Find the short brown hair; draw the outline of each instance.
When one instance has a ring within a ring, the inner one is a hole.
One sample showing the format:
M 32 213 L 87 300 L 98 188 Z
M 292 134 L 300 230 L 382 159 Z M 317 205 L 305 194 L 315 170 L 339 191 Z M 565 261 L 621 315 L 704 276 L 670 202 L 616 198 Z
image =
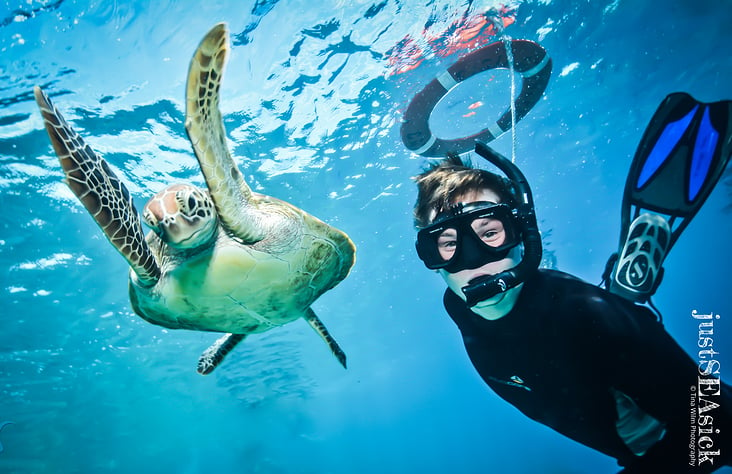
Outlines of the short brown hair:
M 515 197 L 513 186 L 509 180 L 489 171 L 473 167 L 469 160 L 464 162 L 458 154 L 448 154 L 446 158 L 428 168 L 414 178 L 418 188 L 418 195 L 414 210 L 414 225 L 418 228 L 423 228 L 430 224 L 430 215 L 433 210 L 438 214 L 448 208 L 458 196 L 487 189 L 494 191 L 501 198 L 501 202 L 513 207 L 515 203 Z

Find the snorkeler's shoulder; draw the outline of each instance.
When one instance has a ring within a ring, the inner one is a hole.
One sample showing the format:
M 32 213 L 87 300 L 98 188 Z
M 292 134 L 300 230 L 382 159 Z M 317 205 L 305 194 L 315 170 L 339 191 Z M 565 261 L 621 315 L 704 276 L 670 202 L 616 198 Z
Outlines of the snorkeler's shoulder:
M 571 274 L 562 271 L 550 269 L 538 269 L 527 282 L 522 292 L 522 299 L 534 302 L 532 306 L 549 308 L 553 318 L 563 319 L 568 322 L 598 324 L 600 320 L 615 314 L 625 313 L 644 312 L 643 308 L 614 294 L 594 284 L 585 281 Z
M 599 346 L 644 338 L 663 331 L 663 325 L 658 322 L 655 314 L 648 308 L 619 296 L 603 288 L 564 272 L 553 270 L 540 270 L 541 277 L 550 289 L 554 306 L 552 314 L 555 324 L 582 335 L 583 339 Z
M 549 298 L 556 302 L 562 301 L 568 298 L 576 298 L 590 290 L 591 285 L 575 276 L 562 271 L 542 268 L 533 273 L 527 280 L 522 292 L 526 298 L 534 299 L 539 298 Z

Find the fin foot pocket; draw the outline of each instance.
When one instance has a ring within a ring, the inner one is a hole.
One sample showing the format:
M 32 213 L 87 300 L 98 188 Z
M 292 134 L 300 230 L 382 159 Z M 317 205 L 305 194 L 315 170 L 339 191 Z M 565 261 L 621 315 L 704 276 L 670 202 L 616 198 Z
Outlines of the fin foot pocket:
M 628 237 L 618 257 L 609 286 L 610 291 L 633 301 L 643 303 L 656 291 L 662 272 L 662 264 L 669 248 L 671 232 L 668 221 L 660 215 L 647 213 L 643 213 L 632 222 L 628 233 Z

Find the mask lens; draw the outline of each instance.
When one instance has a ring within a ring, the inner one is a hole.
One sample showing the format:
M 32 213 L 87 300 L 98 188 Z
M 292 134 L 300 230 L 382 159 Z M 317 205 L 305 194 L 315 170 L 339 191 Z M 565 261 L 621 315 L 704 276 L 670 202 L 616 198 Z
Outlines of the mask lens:
M 436 242 L 437 250 L 441 260 L 446 262 L 452 259 L 457 248 L 457 241 L 458 231 L 454 228 L 446 228 L 437 235 Z
M 506 230 L 502 221 L 498 219 L 489 217 L 478 217 L 472 221 L 470 227 L 483 244 L 492 248 L 498 248 L 506 243 L 507 237 Z

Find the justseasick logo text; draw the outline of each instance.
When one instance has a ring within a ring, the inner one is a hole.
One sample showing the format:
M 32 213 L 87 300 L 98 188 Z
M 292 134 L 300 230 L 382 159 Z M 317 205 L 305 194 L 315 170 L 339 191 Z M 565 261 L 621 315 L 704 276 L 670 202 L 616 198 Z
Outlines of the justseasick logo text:
M 697 345 L 699 349 L 697 354 L 698 370 L 698 377 L 696 386 L 691 386 L 690 407 L 690 423 L 689 466 L 699 466 L 706 464 L 715 465 L 714 461 L 721 453 L 719 446 L 714 443 L 720 432 L 715 426 L 715 417 L 719 411 L 721 396 L 720 363 L 717 357 L 720 353 L 714 349 L 714 321 L 719 319 L 721 315 L 714 315 L 714 313 L 700 314 L 697 310 L 693 310 L 690 316 L 699 321 Z

